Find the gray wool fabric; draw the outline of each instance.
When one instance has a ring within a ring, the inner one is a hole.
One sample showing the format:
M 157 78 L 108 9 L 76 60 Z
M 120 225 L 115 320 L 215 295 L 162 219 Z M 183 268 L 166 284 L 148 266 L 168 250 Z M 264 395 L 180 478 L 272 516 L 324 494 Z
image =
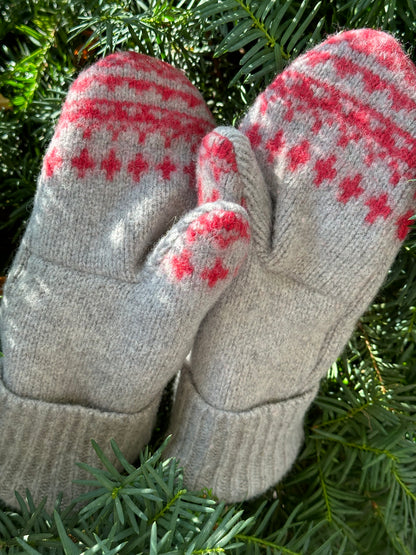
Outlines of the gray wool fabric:
M 249 235 L 246 211 L 239 205 L 241 194 L 232 182 L 232 192 L 198 206 L 194 174 L 195 157 L 200 140 L 213 126 L 213 119 L 200 94 L 181 72 L 165 63 L 136 53 L 127 52 L 110 55 L 80 74 L 71 87 L 42 167 L 30 221 L 7 279 L 1 311 L 2 364 L 0 374 L 0 498 L 11 506 L 17 506 L 14 489 L 23 495 L 28 487 L 37 503 L 47 494 L 50 509 L 59 491 L 63 491 L 65 504 L 85 489 L 71 481 L 89 477 L 75 463 L 100 464 L 89 442 L 94 439 L 114 461 L 108 441 L 113 437 L 131 463 L 149 439 L 164 386 L 183 364 L 201 320 L 229 283 L 248 251 Z
M 194 344 L 189 367 L 184 368 L 178 385 L 171 428 L 174 438 L 168 453 L 179 458 L 184 468 L 187 488 L 211 488 L 220 499 L 234 503 L 257 495 L 280 480 L 292 465 L 302 444 L 304 415 L 318 391 L 319 382 L 344 347 L 358 319 L 378 291 L 408 231 L 415 208 L 416 144 L 416 70 L 395 40 L 386 33 L 365 29 L 337 34 L 298 58 L 259 96 L 240 126 L 240 136 L 227 128 L 218 128 L 213 132 L 233 142 L 252 233 L 251 251 L 237 277 L 202 323 Z M 198 180 L 211 195 L 218 189 L 218 177 L 209 161 L 217 155 L 209 140 L 204 138 Z

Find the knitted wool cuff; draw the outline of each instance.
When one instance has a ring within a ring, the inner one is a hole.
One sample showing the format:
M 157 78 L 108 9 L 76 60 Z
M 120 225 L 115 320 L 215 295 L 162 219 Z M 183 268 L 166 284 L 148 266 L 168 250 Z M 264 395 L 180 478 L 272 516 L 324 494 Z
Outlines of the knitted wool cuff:
M 8 506 L 18 508 L 15 491 L 24 497 L 27 487 L 36 502 L 48 497 L 47 508 L 52 509 L 53 504 L 59 493 L 63 493 L 65 504 L 85 491 L 85 487 L 74 483 L 74 480 L 91 479 L 91 475 L 77 466 L 74 462 L 82 462 L 98 468 L 101 464 L 91 445 L 91 439 L 95 440 L 113 463 L 118 463 L 109 445 L 110 439 L 117 438 L 117 443 L 127 460 L 134 461 L 138 456 L 140 448 L 149 441 L 158 405 L 157 400 L 136 414 L 127 414 L 99 410 L 78 405 L 65 405 L 24 398 L 13 394 L 0 380 L 0 467 L 1 471 L 0 490 L 0 497 Z
M 174 445 L 166 453 L 176 456 L 185 463 L 183 468 L 185 484 L 192 489 L 210 488 L 228 502 L 237 502 L 257 496 L 282 478 L 296 457 L 303 441 L 304 434 L 303 429 L 304 407 L 310 405 L 317 392 L 317 387 L 291 399 L 276 403 L 270 403 L 242 411 L 229 411 L 218 408 L 207 402 L 197 390 L 189 368 L 185 366 L 181 372 L 171 424 L 171 428 L 174 432 Z

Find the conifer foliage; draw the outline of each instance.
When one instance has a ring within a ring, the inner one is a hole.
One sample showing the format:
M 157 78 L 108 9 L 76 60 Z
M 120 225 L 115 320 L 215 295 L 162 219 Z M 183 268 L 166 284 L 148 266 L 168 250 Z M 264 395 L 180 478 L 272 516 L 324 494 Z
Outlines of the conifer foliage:
M 290 475 L 259 499 L 236 506 L 217 504 L 209 492 L 188 492 L 183 488 L 181 471 L 175 460 L 162 462 L 160 449 L 151 454 L 159 444 L 163 429 L 157 429 L 150 451 L 145 451 L 136 466 L 129 465 L 114 443 L 113 448 L 125 472 L 119 473 L 106 459 L 99 446 L 93 445 L 106 470 L 89 469 L 91 492 L 78 504 L 62 510 L 58 498 L 54 514 L 47 513 L 42 503 L 35 507 L 29 491 L 17 493 L 21 511 L 0 510 L 0 554 L 171 554 L 235 553 L 240 554 L 416 554 L 416 230 L 411 230 L 377 298 L 363 316 L 342 356 L 332 365 L 305 422 L 305 444 Z M 15 250 L 29 212 L 41 160 L 70 83 L 81 69 L 116 49 L 133 49 L 165 60 L 183 69 L 203 94 L 219 123 L 236 123 L 252 100 L 290 60 L 331 33 L 347 28 L 370 27 L 384 29 L 396 35 L 416 62 L 416 9 L 414 0 L 224 0 L 219 2 L 211 0 L 14 0 L 0 5 L 0 169 L 1 265 L 5 271 Z M 164 418 L 168 401 L 160 410 Z

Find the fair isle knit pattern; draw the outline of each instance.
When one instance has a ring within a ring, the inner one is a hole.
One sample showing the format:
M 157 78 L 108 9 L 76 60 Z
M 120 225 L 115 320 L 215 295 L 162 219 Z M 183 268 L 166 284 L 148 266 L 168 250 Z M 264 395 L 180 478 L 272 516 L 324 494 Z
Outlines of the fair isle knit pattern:
M 320 381 L 343 348 L 359 318 L 378 291 L 408 231 L 415 210 L 416 144 L 416 69 L 393 38 L 385 33 L 365 29 L 337 34 L 297 59 L 259 96 L 240 126 L 239 144 L 231 137 L 239 164 L 252 234 L 252 251 L 234 282 L 204 320 L 194 344 L 190 367 L 183 369 L 173 411 L 172 431 L 175 438 L 169 453 L 178 457 L 184 467 L 187 488 L 209 487 L 223 501 L 240 501 L 259 494 L 282 478 L 292 465 L 302 444 L 304 415 L 316 395 Z M 201 163 L 203 189 L 212 197 L 216 195 L 217 179 L 213 171 L 206 171 L 208 152 Z M 229 137 L 229 128 L 217 128 L 214 133 Z
M 80 461 L 95 465 L 99 462 L 89 442 L 93 438 L 111 456 L 109 441 L 113 437 L 127 458 L 132 462 L 149 439 L 163 388 L 182 365 L 200 322 L 237 271 L 246 254 L 250 236 L 245 210 L 239 205 L 241 190 L 234 199 L 229 193 L 190 211 L 197 203 L 194 170 L 196 151 L 201 138 L 213 127 L 212 116 L 198 92 L 178 69 L 146 56 L 129 52 L 110 55 L 82 73 L 71 87 L 51 143 L 45 156 L 31 218 L 7 280 L 2 307 L 1 337 L 4 356 L 0 376 L 0 496 L 8 505 L 16 505 L 14 489 L 23 494 L 28 487 L 37 503 L 47 494 L 50 509 L 59 491 L 64 491 L 64 504 L 85 488 L 71 482 L 89 476 L 74 464 Z

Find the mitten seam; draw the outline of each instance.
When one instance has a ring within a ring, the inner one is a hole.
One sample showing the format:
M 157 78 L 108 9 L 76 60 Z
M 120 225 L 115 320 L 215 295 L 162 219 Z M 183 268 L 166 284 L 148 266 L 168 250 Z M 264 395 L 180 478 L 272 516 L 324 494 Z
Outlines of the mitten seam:
M 101 278 L 117 283 L 131 284 L 133 285 L 137 283 L 137 281 L 130 281 L 125 279 L 117 278 L 108 275 L 103 273 L 84 270 L 83 269 L 63 264 L 54 260 L 51 260 L 44 256 L 32 251 L 28 247 L 28 253 L 29 255 L 25 261 L 26 267 L 31 257 L 32 257 L 41 261 L 51 266 L 66 270 L 71 273 Z
M 234 410 L 228 409 L 221 407 L 216 406 L 206 399 L 200 392 L 193 378 L 192 368 L 190 366 L 189 370 L 189 374 L 191 383 L 194 389 L 197 394 L 205 404 L 214 410 L 230 414 L 244 414 L 261 409 L 280 404 L 293 401 L 306 395 L 313 392 L 316 392 L 316 387 L 308 389 L 298 394 L 281 399 L 270 400 L 253 406 L 246 409 L 240 410 Z
M 123 412 L 106 410 L 95 406 L 93 407 L 81 404 L 73 403 L 67 403 L 53 402 L 45 400 L 18 395 L 9 388 L 4 381 L 3 376 L 3 366 L 0 360 L 0 381 L 1 385 L 4 389 L 5 393 L 11 397 L 15 402 L 28 403 L 40 407 L 43 405 L 47 407 L 59 407 L 64 410 L 81 410 L 92 411 L 103 414 L 125 416 L 123 415 L 133 416 L 138 415 L 146 410 L 158 401 L 160 394 L 156 395 L 153 399 L 137 412 Z

